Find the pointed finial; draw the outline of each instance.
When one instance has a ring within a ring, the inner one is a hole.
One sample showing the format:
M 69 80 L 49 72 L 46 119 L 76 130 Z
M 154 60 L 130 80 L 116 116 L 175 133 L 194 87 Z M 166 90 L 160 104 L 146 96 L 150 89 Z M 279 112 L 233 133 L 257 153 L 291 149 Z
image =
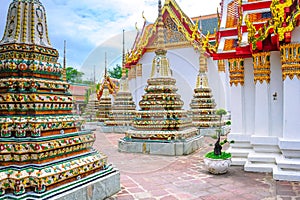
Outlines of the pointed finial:
M 66 40 L 64 40 L 64 55 L 63 62 L 63 66 L 66 70 Z
M 157 53 L 166 53 L 164 49 L 164 42 L 165 44 L 164 37 L 164 31 L 163 33 L 164 26 L 162 12 L 162 7 L 161 0 L 158 0 L 158 18 L 157 31 L 158 31 L 157 35 L 158 39 L 157 37 L 158 48 L 156 52 Z
M 66 72 L 66 40 L 64 40 L 64 50 L 63 65 L 62 80 L 65 81 L 67 81 Z
M 135 28 L 138 33 L 139 33 L 139 29 L 137 25 L 137 21 L 135 24 Z
M 106 79 L 107 73 L 107 52 L 105 52 L 105 74 L 104 75 Z
M 122 59 L 122 66 L 124 69 L 125 65 L 125 31 L 123 28 L 123 44 Z
M 122 77 L 126 77 L 125 61 L 125 31 L 123 28 L 123 45 L 122 60 Z
M 145 23 L 147 21 L 144 15 L 144 10 L 142 13 L 142 17 L 144 20 Z
M 93 79 L 94 83 L 95 85 L 96 83 L 96 69 L 95 71 L 96 66 L 94 64 L 94 78 L 93 76 L 94 80 Z

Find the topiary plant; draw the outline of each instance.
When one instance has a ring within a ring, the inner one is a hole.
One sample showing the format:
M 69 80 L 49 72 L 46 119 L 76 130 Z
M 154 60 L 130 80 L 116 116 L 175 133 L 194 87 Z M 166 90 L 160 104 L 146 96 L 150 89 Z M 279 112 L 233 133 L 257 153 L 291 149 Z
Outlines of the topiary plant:
M 217 130 L 216 129 L 217 136 L 217 140 L 215 144 L 214 145 L 214 151 L 210 152 L 205 155 L 205 157 L 215 159 L 226 159 L 231 157 L 231 155 L 230 153 L 222 152 L 222 145 L 226 144 L 227 143 L 234 143 L 234 141 L 229 141 L 226 139 L 225 138 L 222 142 L 221 139 L 221 132 L 222 132 L 221 128 L 222 124 L 222 120 L 223 116 L 227 114 L 226 110 L 222 109 L 220 109 L 216 111 L 216 114 L 219 115 L 219 126 Z

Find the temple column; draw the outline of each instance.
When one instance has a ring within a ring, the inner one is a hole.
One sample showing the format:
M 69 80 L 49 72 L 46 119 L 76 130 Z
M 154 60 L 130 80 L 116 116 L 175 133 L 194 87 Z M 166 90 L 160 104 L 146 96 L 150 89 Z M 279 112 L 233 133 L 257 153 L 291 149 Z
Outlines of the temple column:
M 292 43 L 282 46 L 281 47 L 281 60 L 282 64 L 283 86 L 283 136 L 279 140 L 279 147 L 282 153 L 282 156 L 276 160 L 278 167 L 274 171 L 273 175 L 274 179 L 281 180 L 300 181 L 300 122 L 299 118 L 300 108 L 300 58 L 300 43 Z M 299 34 L 295 39 L 299 38 Z M 298 28 L 297 32 L 300 32 Z
M 222 88 L 224 92 L 224 106 L 223 106 L 230 114 L 231 112 L 230 95 L 230 84 L 229 71 L 225 69 L 227 68 L 225 67 L 227 62 L 224 60 L 218 60 L 218 63 L 217 61 L 219 75 L 222 82 Z
M 272 101 L 274 101 L 271 92 L 271 86 L 272 90 L 276 90 L 273 85 L 271 85 L 270 81 L 278 81 L 275 79 L 271 79 L 271 65 L 273 64 L 272 68 L 274 68 L 274 77 L 276 77 L 276 68 L 278 68 L 278 57 L 276 60 L 277 53 L 270 55 L 270 52 L 263 52 L 259 53 L 253 54 L 253 61 L 254 79 L 251 81 L 255 83 L 255 118 L 254 131 L 251 137 L 251 144 L 254 151 L 248 155 L 248 160 L 245 165 L 245 170 L 247 171 L 268 172 L 272 172 L 275 165 L 275 160 L 279 155 L 280 152 L 278 146 L 278 136 L 271 136 L 271 122 L 272 124 L 271 105 Z
M 228 150 L 232 155 L 232 165 L 245 165 L 248 155 L 251 150 L 250 141 L 250 135 L 246 135 L 246 117 L 245 108 L 246 110 L 245 103 L 245 89 L 244 85 L 245 81 L 244 59 L 229 59 L 228 62 L 230 76 L 231 94 L 231 100 L 230 98 L 231 106 L 231 120 L 232 118 L 231 133 L 227 135 L 229 140 L 233 140 L 236 142 L 230 145 L 230 147 Z
M 142 77 L 143 71 L 143 65 L 141 64 L 137 64 L 136 69 L 136 80 L 135 78 L 136 84 L 136 89 L 135 87 L 133 91 L 137 94 L 137 95 L 135 101 L 138 102 L 141 100 L 137 98 L 138 97 L 140 97 L 144 94 L 140 92 L 143 91 L 144 86 L 143 83 Z M 139 108 L 139 105 L 136 106 Z

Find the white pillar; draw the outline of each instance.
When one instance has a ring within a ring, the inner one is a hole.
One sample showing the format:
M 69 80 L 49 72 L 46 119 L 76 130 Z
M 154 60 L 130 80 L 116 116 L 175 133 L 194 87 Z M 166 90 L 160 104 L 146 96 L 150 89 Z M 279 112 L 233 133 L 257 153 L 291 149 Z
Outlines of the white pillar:
M 284 117 L 283 134 L 283 138 L 287 140 L 300 140 L 300 121 L 299 117 L 300 111 L 300 80 L 295 77 L 291 80 L 288 76 L 284 82 Z
M 272 52 L 271 53 L 271 63 L 270 70 L 271 68 L 270 83 L 270 99 L 271 97 L 270 106 L 270 136 L 282 137 L 283 131 L 283 91 L 282 72 L 281 67 L 280 52 L 278 51 L 274 51 Z
M 269 119 L 270 107 L 269 109 L 270 103 L 270 91 L 269 84 L 264 81 L 263 83 L 259 83 L 259 82 L 256 83 L 255 92 L 255 135 L 258 136 L 268 136 L 269 134 L 269 127 L 270 127 L 269 123 Z
M 233 85 L 231 88 L 231 121 L 232 119 L 231 132 L 234 133 L 243 133 L 244 122 L 243 117 L 243 86 L 240 85 L 236 86 Z
M 244 102 L 243 100 L 244 106 L 244 114 L 245 122 L 244 133 L 247 135 L 252 135 L 254 132 L 255 112 L 254 113 L 255 103 L 255 90 L 254 79 L 254 75 L 253 70 L 254 72 L 252 58 L 248 58 L 244 60 L 244 87 Z

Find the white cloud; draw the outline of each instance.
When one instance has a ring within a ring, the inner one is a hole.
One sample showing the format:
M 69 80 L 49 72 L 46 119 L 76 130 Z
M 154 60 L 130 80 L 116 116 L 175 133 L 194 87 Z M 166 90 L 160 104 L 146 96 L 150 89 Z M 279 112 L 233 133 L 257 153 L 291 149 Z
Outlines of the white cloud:
M 47 14 L 49 34 L 53 45 L 56 49 L 57 47 L 61 53 L 63 48 L 62 44 L 64 39 L 68 40 L 69 47 L 68 54 L 68 63 L 73 66 L 78 66 L 82 65 L 85 59 L 92 50 L 113 36 L 122 32 L 122 29 L 129 30 L 135 30 L 135 23 L 138 22 L 138 26 L 141 27 L 143 22 L 142 15 L 142 10 L 148 21 L 154 21 L 157 16 L 157 1 L 153 0 L 40 0 L 46 8 Z M 210 0 L 208 3 L 203 0 L 177 0 L 178 4 L 187 15 L 191 17 L 214 13 L 216 12 L 216 8 L 221 0 Z M 7 13 L 8 4 L 13 0 L 1 0 L 0 13 L 0 33 L 3 33 L 4 25 L 6 18 L 3 13 Z

